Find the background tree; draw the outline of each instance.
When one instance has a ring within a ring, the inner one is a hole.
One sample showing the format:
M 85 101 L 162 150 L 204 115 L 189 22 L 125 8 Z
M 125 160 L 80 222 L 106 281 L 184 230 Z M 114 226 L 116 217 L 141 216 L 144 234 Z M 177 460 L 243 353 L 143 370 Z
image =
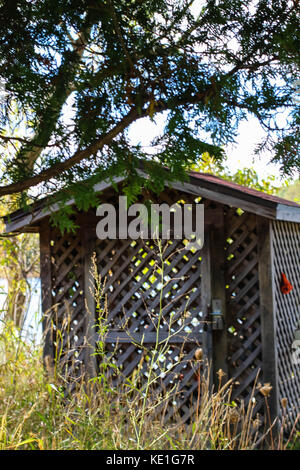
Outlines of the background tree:
M 300 180 L 298 180 L 292 184 L 285 185 L 279 192 L 279 195 L 284 198 L 292 200 L 298 203 L 300 203 Z
M 22 330 L 25 322 L 33 291 L 32 279 L 39 277 L 39 242 L 37 234 L 32 234 L 24 233 L 22 234 L 15 234 L 14 236 L 0 235 L 0 291 L 1 296 L 0 301 L 0 315 L 1 321 L 13 323 L 18 328 Z M 17 209 L 18 199 L 14 196 L 5 196 L 0 202 L 0 234 L 4 229 L 4 224 L 1 219 L 5 215 L 9 212 Z M 0 163 L 0 171 L 3 168 Z M 36 310 L 38 314 L 38 304 Z M 5 148 L 6 144 L 4 144 L 3 149 Z
M 0 195 L 20 193 L 25 201 L 24 191 L 35 189 L 28 194 L 35 197 L 61 189 L 62 202 L 71 192 L 79 209 L 86 208 L 96 202 L 91 186 L 105 176 L 127 175 L 129 182 L 125 190 L 132 199 L 144 183 L 152 189 L 161 189 L 165 179 L 183 178 L 185 168 L 196 163 L 206 151 L 220 162 L 224 156 L 223 146 L 235 139 L 239 122 L 251 115 L 255 116 L 267 132 L 265 140 L 258 145 L 260 150 L 273 149 L 273 160 L 280 163 L 283 172 L 290 173 L 300 169 L 299 154 L 299 103 L 294 98 L 299 62 L 299 0 L 258 0 L 246 2 L 235 0 L 210 0 L 204 1 L 176 0 L 59 0 L 19 1 L 1 0 L 0 5 L 0 73 L 7 91 L 1 114 L 1 139 L 8 145 L 5 154 L 6 165 L 0 188 Z M 145 117 L 151 119 L 164 112 L 165 124 L 162 134 L 153 141 L 151 151 L 131 144 L 127 131 L 135 121 Z M 136 169 L 142 162 L 151 178 L 145 181 L 137 175 Z M 170 172 L 161 171 L 161 165 L 170 167 Z
M 244 167 L 232 173 L 226 164 L 226 160 L 221 162 L 217 161 L 206 152 L 202 156 L 200 161 L 190 167 L 191 170 L 212 174 L 219 177 L 236 183 L 248 187 L 270 194 L 278 195 L 283 189 L 281 185 L 276 184 L 276 177 L 270 175 L 265 178 L 260 178 L 258 174 L 253 167 Z M 284 183 L 284 188 L 290 188 L 291 181 L 287 179 Z
M 32 295 L 32 284 L 31 279 L 39 277 L 39 249 L 38 236 L 35 234 L 21 234 L 14 237 L 0 237 L 0 286 L 3 280 L 7 282 L 4 290 L 5 300 L 3 307 L 4 316 L 0 319 L 5 322 L 10 320 L 17 328 L 23 329 L 28 309 Z M 36 311 L 38 314 L 38 305 L 36 305 Z

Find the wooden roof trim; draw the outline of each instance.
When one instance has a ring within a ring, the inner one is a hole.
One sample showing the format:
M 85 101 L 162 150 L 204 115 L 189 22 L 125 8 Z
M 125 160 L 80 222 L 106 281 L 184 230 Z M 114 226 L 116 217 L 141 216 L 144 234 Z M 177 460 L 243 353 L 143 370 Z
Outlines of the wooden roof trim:
M 286 205 L 282 204 L 277 205 L 276 216 L 276 220 L 286 221 L 289 222 L 300 223 L 300 209 L 296 207 Z
M 235 195 L 226 195 L 222 192 L 218 192 L 214 190 L 197 185 L 189 183 L 183 183 L 179 184 L 175 182 L 173 182 L 168 185 L 176 189 L 182 189 L 191 194 L 207 198 L 219 203 L 231 206 L 265 217 L 272 219 L 276 219 L 276 205 L 273 207 L 258 206 L 256 203 L 245 201 Z
M 35 231 L 31 228 L 35 223 L 37 228 L 40 221 L 44 218 L 50 216 L 54 212 L 59 211 L 59 205 L 55 203 L 49 206 L 45 206 L 46 202 L 35 209 L 33 208 L 32 212 L 25 213 L 20 212 L 16 217 L 10 220 L 9 215 L 4 218 L 6 227 L 5 232 L 7 233 L 19 231 L 21 228 L 23 232 L 30 232 Z M 100 183 L 99 183 L 94 186 L 94 191 L 97 192 L 103 191 L 111 187 L 112 185 L 111 181 L 105 181 Z M 119 177 L 114 179 L 114 183 L 118 184 L 124 180 L 124 177 Z M 66 205 L 71 205 L 75 202 L 73 198 L 66 202 Z
M 189 182 L 171 182 L 166 184 L 166 186 L 198 196 L 207 198 L 213 201 L 223 204 L 238 208 L 269 219 L 300 223 L 300 207 L 286 204 L 261 197 L 257 194 L 249 194 L 249 192 L 244 192 L 237 187 L 226 186 L 220 184 L 216 181 L 209 181 L 190 175 Z M 19 211 L 4 218 L 6 225 L 6 233 L 20 231 L 24 232 L 36 230 L 40 221 L 59 209 L 57 202 L 46 209 L 46 203 L 40 204 L 30 212 L 26 213 Z M 99 192 L 109 188 L 113 185 L 110 179 L 94 185 L 94 191 Z M 117 184 L 125 180 L 125 177 L 119 177 L 112 180 Z M 145 178 L 149 175 L 142 170 L 138 170 L 138 173 Z M 66 204 L 70 205 L 74 204 L 74 199 L 70 199 Z
M 202 180 L 196 177 L 190 176 L 189 181 L 191 182 L 173 182 L 166 184 L 170 187 L 173 187 L 174 189 L 183 190 L 188 193 L 207 198 L 219 203 L 235 207 L 254 214 L 274 220 L 279 220 L 300 223 L 300 207 L 282 204 L 268 199 L 260 198 L 259 193 L 256 195 L 243 192 L 237 188 L 218 185 L 216 182 Z M 146 173 L 140 170 L 138 170 L 141 176 L 147 177 Z

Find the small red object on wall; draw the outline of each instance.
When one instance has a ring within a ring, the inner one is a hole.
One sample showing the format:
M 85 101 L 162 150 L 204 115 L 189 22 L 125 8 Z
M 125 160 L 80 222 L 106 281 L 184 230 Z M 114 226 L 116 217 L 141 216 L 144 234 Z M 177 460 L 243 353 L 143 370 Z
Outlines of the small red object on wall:
M 289 281 L 284 273 L 281 273 L 281 276 L 280 289 L 283 294 L 288 294 L 293 288 L 292 284 Z

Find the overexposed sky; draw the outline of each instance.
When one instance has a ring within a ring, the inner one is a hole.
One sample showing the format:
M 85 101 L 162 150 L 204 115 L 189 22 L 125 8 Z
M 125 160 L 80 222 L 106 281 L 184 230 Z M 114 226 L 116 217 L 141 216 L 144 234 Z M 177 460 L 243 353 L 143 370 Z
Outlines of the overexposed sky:
M 249 120 L 241 123 L 239 127 L 239 134 L 234 145 L 228 145 L 225 149 L 228 158 L 226 163 L 232 173 L 241 168 L 248 167 L 253 167 L 256 171 L 261 179 L 269 175 L 277 176 L 279 185 L 281 183 L 280 176 L 279 165 L 269 163 L 272 155 L 266 153 L 259 156 L 254 154 L 254 150 L 257 144 L 262 140 L 264 133 L 258 121 L 254 118 L 249 118 Z M 164 121 L 163 115 L 160 115 L 155 118 L 155 123 L 148 118 L 144 118 L 138 121 L 131 126 L 128 134 L 131 142 L 135 145 L 139 144 L 148 146 L 153 138 L 162 132 Z
M 273 175 L 280 178 L 280 167 L 278 164 L 270 163 L 272 156 L 270 153 L 262 153 L 258 155 L 254 154 L 255 147 L 264 138 L 264 132 L 258 122 L 255 118 L 248 118 L 250 119 L 239 124 L 239 134 L 237 138 L 237 143 L 234 145 L 229 145 L 225 148 L 228 158 L 227 164 L 232 172 L 239 168 L 246 167 L 253 167 L 261 178 L 269 175 Z

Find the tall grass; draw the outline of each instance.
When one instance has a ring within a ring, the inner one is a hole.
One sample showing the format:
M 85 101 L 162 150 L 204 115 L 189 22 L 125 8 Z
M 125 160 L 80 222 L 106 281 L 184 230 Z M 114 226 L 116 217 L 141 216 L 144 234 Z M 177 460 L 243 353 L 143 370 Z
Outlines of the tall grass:
M 206 366 L 207 373 L 198 373 L 198 385 L 194 399 L 194 412 L 188 422 L 183 423 L 179 412 L 169 421 L 164 421 L 164 410 L 170 401 L 171 394 L 176 394 L 176 388 L 158 392 L 158 382 L 155 365 L 158 357 L 166 352 L 167 343 L 160 343 L 158 332 L 163 316 L 163 304 L 161 299 L 156 326 L 157 330 L 156 343 L 149 358 L 147 380 L 139 381 L 139 367 L 120 387 L 107 377 L 123 374 L 105 352 L 105 336 L 108 330 L 106 320 L 107 313 L 103 284 L 94 260 L 94 291 L 98 321 L 97 326 L 100 340 L 95 351 L 98 362 L 98 375 L 88 382 L 84 376 L 77 384 L 71 394 L 66 393 L 59 366 L 59 350 L 56 355 L 57 364 L 46 364 L 48 371 L 43 368 L 40 349 L 26 343 L 20 336 L 13 323 L 6 323 L 1 332 L 0 341 L 0 450 L 18 449 L 81 450 L 99 449 L 118 450 L 125 449 L 220 450 L 255 449 L 259 448 L 280 449 L 292 448 L 299 445 L 299 435 L 294 429 L 288 440 L 284 438 L 283 427 L 277 437 L 272 428 L 273 423 L 268 423 L 268 430 L 262 428 L 260 418 L 254 414 L 255 402 L 251 398 L 247 406 L 232 401 L 232 384 L 230 380 L 224 385 L 223 371 L 219 371 L 219 386 L 212 390 L 208 379 L 210 366 Z M 199 349 L 194 360 L 198 366 L 204 362 L 202 353 Z M 256 384 L 261 390 L 267 402 L 269 386 Z M 165 283 L 163 269 L 160 268 L 162 291 Z M 163 264 L 163 252 L 160 258 Z M 140 343 L 139 348 L 146 347 Z
M 123 389 L 113 389 L 109 392 L 100 381 L 95 381 L 88 390 L 83 382 L 79 384 L 71 396 L 66 397 L 61 387 L 59 378 L 55 381 L 45 374 L 42 364 L 40 351 L 34 349 L 18 338 L 12 325 L 7 325 L 1 336 L 2 354 L 0 370 L 0 449 L 55 449 L 59 450 L 78 449 L 167 449 L 175 450 L 222 449 L 254 449 L 265 444 L 259 433 L 259 422 L 253 414 L 253 405 L 251 401 L 248 407 L 233 405 L 231 398 L 232 386 L 228 383 L 212 393 L 206 380 L 199 381 L 199 392 L 201 398 L 197 412 L 189 424 L 182 424 L 180 416 L 175 417 L 174 421 L 166 424 L 154 412 L 156 407 L 138 408 L 137 396 Z M 294 433 L 288 443 L 283 439 L 277 440 L 272 448 L 292 448 L 297 445 L 298 434 Z

